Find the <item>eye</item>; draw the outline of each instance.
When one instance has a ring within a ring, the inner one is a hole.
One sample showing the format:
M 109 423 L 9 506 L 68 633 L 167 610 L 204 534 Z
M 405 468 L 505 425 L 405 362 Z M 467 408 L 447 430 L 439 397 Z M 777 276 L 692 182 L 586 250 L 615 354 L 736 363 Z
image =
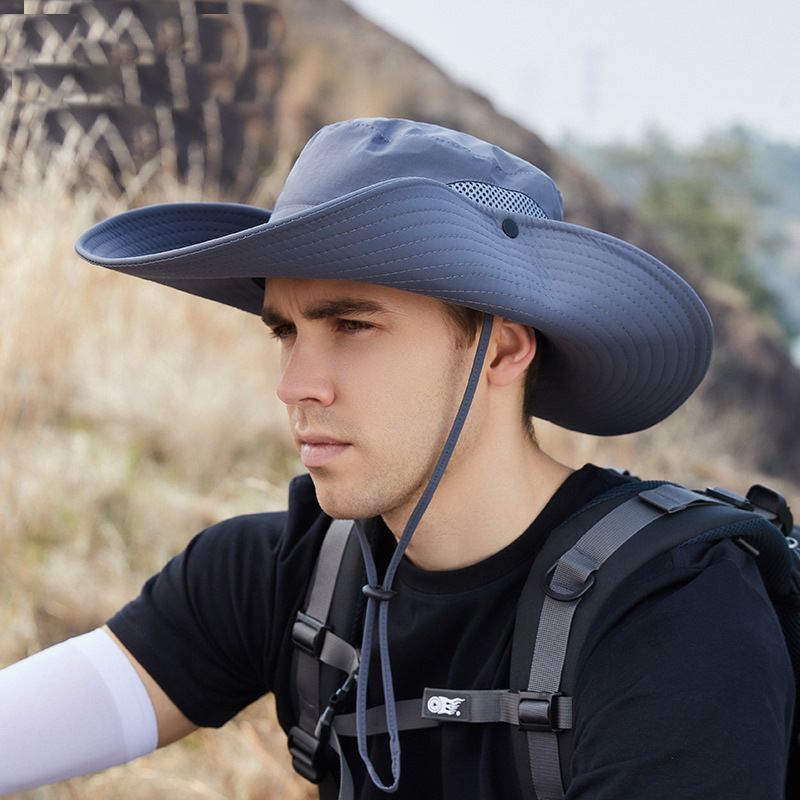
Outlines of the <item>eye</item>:
M 295 326 L 290 324 L 281 324 L 271 328 L 270 330 L 271 335 L 274 339 L 281 340 L 287 339 L 289 337 L 295 335 Z
M 358 320 L 346 319 L 337 319 L 337 330 L 346 333 L 355 333 L 373 328 L 372 324 Z

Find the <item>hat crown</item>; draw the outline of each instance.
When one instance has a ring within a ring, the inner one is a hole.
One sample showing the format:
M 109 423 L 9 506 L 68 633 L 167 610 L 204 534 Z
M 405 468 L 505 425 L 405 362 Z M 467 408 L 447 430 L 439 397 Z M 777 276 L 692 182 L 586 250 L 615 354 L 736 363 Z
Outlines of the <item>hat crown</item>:
M 432 124 L 401 119 L 381 118 L 362 118 L 334 123 L 323 127 L 309 140 L 296 161 L 276 202 L 272 217 L 274 222 L 387 180 L 410 177 L 427 178 L 445 184 L 469 182 L 482 183 L 526 195 L 553 221 L 564 218 L 561 196 L 555 184 L 548 175 L 528 162 L 496 146 L 468 134 Z

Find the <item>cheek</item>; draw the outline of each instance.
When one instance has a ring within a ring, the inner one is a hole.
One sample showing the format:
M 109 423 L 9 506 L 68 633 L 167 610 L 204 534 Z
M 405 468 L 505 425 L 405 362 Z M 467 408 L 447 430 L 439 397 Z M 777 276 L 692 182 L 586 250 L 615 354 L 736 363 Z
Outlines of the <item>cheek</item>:
M 402 450 L 434 443 L 440 439 L 442 430 L 448 431 L 456 411 L 463 389 L 460 372 L 453 363 L 442 362 L 441 356 L 436 362 L 424 352 L 404 359 L 381 363 L 368 383 L 359 385 L 351 384 L 351 403 L 344 403 L 355 410 L 355 420 L 370 421 L 368 437 Z

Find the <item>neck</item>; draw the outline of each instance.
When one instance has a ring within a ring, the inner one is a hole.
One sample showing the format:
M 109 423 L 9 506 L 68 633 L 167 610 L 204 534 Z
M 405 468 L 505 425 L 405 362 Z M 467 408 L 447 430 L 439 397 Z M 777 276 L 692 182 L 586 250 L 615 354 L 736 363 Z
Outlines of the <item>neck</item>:
M 494 434 L 490 440 L 465 445 L 467 453 L 460 453 L 461 442 L 411 540 L 406 555 L 415 565 L 428 570 L 453 570 L 476 563 L 496 553 L 515 539 L 531 524 L 572 470 L 541 451 L 535 443 L 523 436 L 516 429 L 508 431 L 506 436 Z M 414 504 L 410 504 L 384 515 L 384 520 L 396 538 L 400 538 Z

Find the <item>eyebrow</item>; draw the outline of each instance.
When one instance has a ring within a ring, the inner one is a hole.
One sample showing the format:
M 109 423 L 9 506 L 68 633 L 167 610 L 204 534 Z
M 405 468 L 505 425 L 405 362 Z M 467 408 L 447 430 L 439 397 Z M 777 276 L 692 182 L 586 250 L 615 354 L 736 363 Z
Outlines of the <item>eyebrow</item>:
M 385 313 L 388 309 L 376 301 L 354 298 L 341 298 L 334 300 L 327 300 L 311 305 L 302 312 L 303 317 L 309 320 L 320 320 L 345 316 L 352 314 L 372 314 Z M 265 304 L 261 313 L 262 322 L 269 327 L 285 324 L 290 324 L 290 320 L 286 319 L 277 309 Z

